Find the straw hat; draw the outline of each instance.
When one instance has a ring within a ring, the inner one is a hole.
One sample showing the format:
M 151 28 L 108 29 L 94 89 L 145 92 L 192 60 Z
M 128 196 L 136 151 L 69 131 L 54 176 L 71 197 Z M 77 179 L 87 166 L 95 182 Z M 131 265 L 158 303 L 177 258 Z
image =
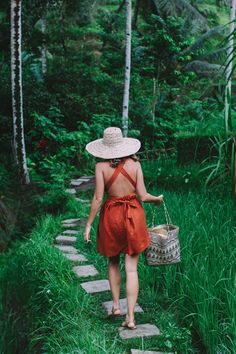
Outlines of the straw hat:
M 140 148 L 141 144 L 138 139 L 130 138 L 124 138 L 120 129 L 116 127 L 110 127 L 105 129 L 103 133 L 103 138 L 95 140 L 91 142 L 86 145 L 86 150 L 91 154 L 96 157 L 107 159 L 119 158 L 131 155 L 137 152 Z

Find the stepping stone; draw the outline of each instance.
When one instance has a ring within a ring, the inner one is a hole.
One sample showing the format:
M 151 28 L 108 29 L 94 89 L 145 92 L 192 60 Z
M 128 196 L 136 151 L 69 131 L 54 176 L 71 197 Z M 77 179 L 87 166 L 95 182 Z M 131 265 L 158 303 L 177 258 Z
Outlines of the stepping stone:
M 171 353 L 156 351 L 145 351 L 147 350 L 143 351 L 144 350 L 131 349 L 131 354 L 173 354 L 175 353 Z
M 66 228 L 71 227 L 69 228 L 74 228 L 78 226 L 78 224 L 76 223 L 73 223 L 69 224 L 62 224 L 61 226 Z M 78 234 L 78 231 L 77 232 Z
M 69 227 L 74 228 L 78 226 L 82 227 L 86 226 L 87 220 L 85 217 L 84 219 L 80 219 L 76 222 L 68 223 L 62 223 L 61 226 L 64 227 L 68 228 Z M 77 232 L 78 234 L 78 231 Z
M 61 221 L 62 224 L 71 224 L 78 223 L 79 220 L 80 222 L 80 218 L 75 218 L 77 219 L 73 218 L 75 219 L 66 219 Z
M 160 335 L 160 331 L 155 325 L 149 324 L 140 324 L 142 325 L 137 325 L 137 329 L 133 330 L 132 330 L 122 327 L 119 328 L 119 334 L 122 339 L 130 339 L 134 338 L 147 337 L 156 336 Z
M 86 225 L 87 221 L 87 219 L 83 219 L 77 218 L 79 219 L 71 219 L 63 220 L 61 223 L 62 227 L 73 227 L 71 228 L 78 226 L 82 226 Z
M 125 297 L 124 299 L 120 299 L 120 305 L 121 315 L 125 315 L 127 312 L 127 300 Z M 113 307 L 113 302 L 111 301 L 106 301 L 108 302 L 103 302 L 102 305 L 105 309 L 107 311 L 108 315 L 111 315 L 112 305 Z M 135 308 L 135 312 L 137 312 L 142 313 L 143 311 L 141 307 L 137 304 L 136 304 Z
M 77 235 L 78 233 L 78 231 L 76 230 L 67 230 L 63 231 L 63 234 L 68 235 Z
M 92 178 L 93 178 L 93 176 L 89 177 L 91 176 L 86 176 L 84 177 L 83 175 L 82 177 L 78 177 L 78 178 L 71 179 L 71 183 L 72 182 L 85 181 L 83 180 L 88 181 Z
M 87 219 L 81 219 L 79 223 L 78 222 L 78 226 L 83 227 L 85 227 L 87 223 Z
M 75 187 L 76 191 L 84 190 L 82 191 L 88 190 L 92 188 L 94 188 L 95 184 L 95 177 L 93 176 L 87 176 L 92 178 L 87 178 L 87 181 L 86 178 L 81 177 L 79 180 L 80 181 L 84 182 L 82 183 L 78 186 Z
M 72 254 L 78 253 L 78 251 L 75 247 L 71 246 L 63 245 L 55 245 L 53 246 L 57 248 L 61 251 L 65 253 L 74 253 Z
M 84 180 L 88 181 L 90 179 L 86 177 L 85 178 L 83 177 L 77 177 L 79 178 L 75 178 L 71 179 L 71 183 L 76 182 L 81 182 L 79 181 L 84 182 Z
M 87 176 L 83 177 L 80 177 L 76 179 L 72 179 L 70 183 L 71 184 L 75 183 L 79 183 L 81 184 L 87 182 L 89 182 L 92 178 L 93 180 L 94 176 Z
M 75 180 L 70 182 L 70 186 L 75 187 L 76 187 L 82 184 L 83 183 L 85 182 L 82 180 Z
M 75 195 L 76 193 L 76 189 L 72 188 L 68 188 L 70 189 L 66 189 L 65 192 L 70 194 Z
M 77 241 L 77 237 L 71 236 L 66 236 L 60 235 L 55 238 L 55 242 L 58 244 L 67 245 L 72 245 L 76 243 Z
M 89 200 L 85 200 L 78 198 L 76 198 L 74 199 L 81 203 L 89 203 L 89 205 L 91 201 Z
M 100 292 L 109 291 L 110 289 L 109 281 L 106 279 L 102 280 L 98 280 L 87 282 L 85 282 L 80 284 L 85 291 L 90 294 L 98 293 Z
M 73 262 L 84 262 L 88 261 L 86 257 L 82 254 L 71 254 L 67 253 L 69 254 L 64 254 L 67 259 Z
M 89 180 L 94 178 L 94 176 L 83 176 L 79 178 L 84 179 L 89 179 Z
M 92 265 L 84 265 L 82 266 L 77 266 L 73 267 L 73 271 L 75 272 L 78 277 L 85 277 L 98 275 L 98 272 L 96 268 Z

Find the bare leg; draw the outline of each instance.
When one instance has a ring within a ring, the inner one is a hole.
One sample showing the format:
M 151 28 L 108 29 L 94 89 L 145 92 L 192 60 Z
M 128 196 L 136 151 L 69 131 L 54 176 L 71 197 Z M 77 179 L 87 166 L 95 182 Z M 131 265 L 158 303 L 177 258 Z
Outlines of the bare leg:
M 119 263 L 119 255 L 114 257 L 109 257 L 108 271 L 109 281 L 111 289 L 113 301 L 113 309 L 118 309 L 119 307 L 120 288 L 121 280 L 120 270 Z M 119 311 L 115 311 L 115 314 L 119 314 Z
M 139 255 L 129 256 L 127 253 L 125 257 L 126 280 L 126 284 L 127 306 L 127 320 L 130 321 L 134 321 L 134 313 L 135 303 L 136 305 L 139 289 L 139 285 L 137 269 Z

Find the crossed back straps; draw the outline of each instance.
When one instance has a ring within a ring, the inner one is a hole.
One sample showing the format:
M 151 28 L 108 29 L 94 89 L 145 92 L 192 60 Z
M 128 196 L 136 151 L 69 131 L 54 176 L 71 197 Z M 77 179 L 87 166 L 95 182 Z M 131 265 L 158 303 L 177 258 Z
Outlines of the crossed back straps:
M 120 173 L 122 173 L 129 181 L 134 187 L 136 187 L 136 183 L 127 172 L 123 167 L 125 163 L 126 160 L 125 159 L 121 161 L 116 168 L 113 174 L 107 183 L 106 186 L 107 192 L 119 174 Z

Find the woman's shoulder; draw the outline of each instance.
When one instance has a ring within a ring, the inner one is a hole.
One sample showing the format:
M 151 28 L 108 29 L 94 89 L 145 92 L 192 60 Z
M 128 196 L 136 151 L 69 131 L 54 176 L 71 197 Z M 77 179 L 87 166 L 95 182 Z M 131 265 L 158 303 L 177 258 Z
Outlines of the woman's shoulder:
M 109 162 L 107 161 L 100 161 L 96 163 L 96 169 L 104 169 L 108 167 L 109 167 Z
M 130 159 L 129 157 L 126 161 L 126 165 L 137 168 L 139 168 L 141 165 L 139 161 L 140 160 L 134 160 L 134 159 L 130 157 Z

